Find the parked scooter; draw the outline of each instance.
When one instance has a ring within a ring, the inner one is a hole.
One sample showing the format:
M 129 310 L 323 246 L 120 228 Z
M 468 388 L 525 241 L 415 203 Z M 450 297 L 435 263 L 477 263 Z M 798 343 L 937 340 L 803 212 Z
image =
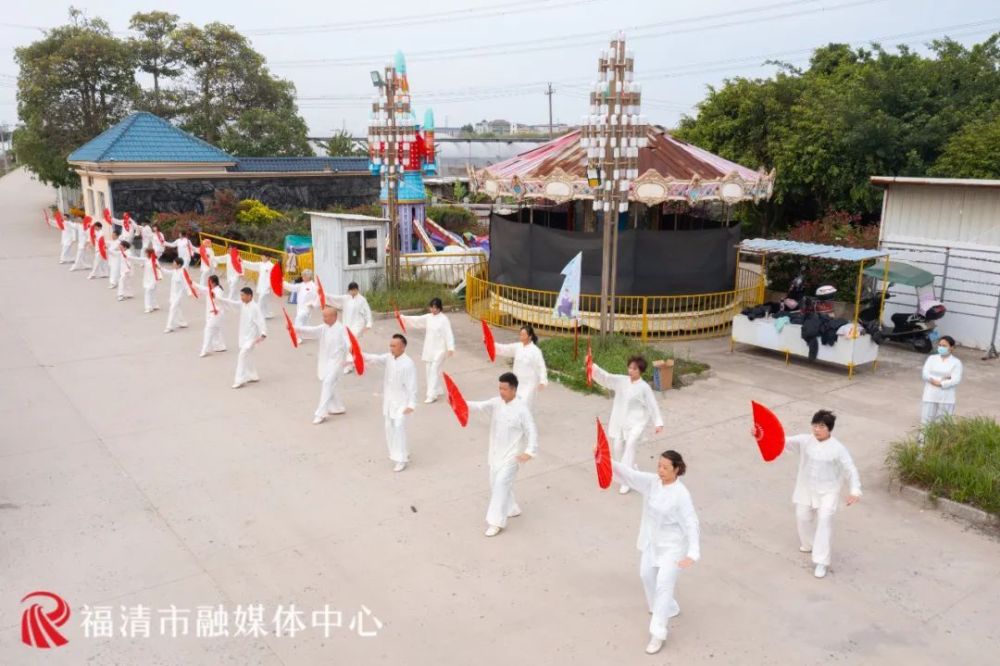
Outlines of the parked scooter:
M 915 287 L 917 299 L 916 309 L 913 313 L 897 312 L 890 317 L 893 326 L 883 326 L 879 318 L 882 302 L 881 292 L 876 287 L 876 281 L 884 278 L 884 265 L 875 265 L 864 270 L 865 275 L 872 279 L 862 300 L 863 308 L 859 314 L 859 321 L 877 345 L 885 341 L 908 343 L 918 352 L 929 353 L 940 336 L 936 329 L 936 322 L 946 314 L 946 307 L 937 300 L 934 291 L 932 274 L 916 267 L 898 262 L 890 262 L 889 283 L 891 289 L 897 282 Z M 885 295 L 886 301 L 895 295 L 887 291 Z

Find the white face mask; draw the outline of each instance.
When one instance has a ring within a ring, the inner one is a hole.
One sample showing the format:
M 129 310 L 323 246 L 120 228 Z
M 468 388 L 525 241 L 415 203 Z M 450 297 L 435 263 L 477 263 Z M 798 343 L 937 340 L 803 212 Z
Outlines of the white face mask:
M 941 356 L 947 356 L 950 354 L 950 350 L 948 347 L 942 346 L 938 346 L 937 349 L 937 353 Z

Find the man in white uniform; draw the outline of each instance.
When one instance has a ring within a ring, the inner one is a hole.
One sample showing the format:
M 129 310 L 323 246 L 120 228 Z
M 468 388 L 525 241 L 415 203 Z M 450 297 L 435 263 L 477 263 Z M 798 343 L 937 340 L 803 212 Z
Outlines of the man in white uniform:
M 72 247 L 77 238 L 76 230 L 69 220 L 64 218 L 60 211 L 56 211 L 57 226 L 60 226 L 60 251 L 59 264 L 67 263 L 73 259 Z
M 351 282 L 348 286 L 348 295 L 336 296 L 328 299 L 342 310 L 342 319 L 345 325 L 359 341 L 364 333 L 372 328 L 372 315 L 370 307 L 365 297 L 360 294 L 357 282 Z M 349 365 L 344 368 L 345 375 L 353 372 L 353 367 Z
M 104 228 L 101 222 L 95 222 L 91 227 L 88 237 L 88 241 L 92 247 L 93 255 L 93 266 L 87 279 L 102 278 L 107 277 L 109 273 L 109 266 L 107 260 L 101 256 L 99 245 L 103 239 L 106 248 L 108 247 Z
M 185 266 L 182 258 L 178 256 L 174 260 L 174 269 L 160 269 L 171 277 L 169 301 L 168 319 L 164 333 L 169 333 L 178 328 L 186 328 L 188 325 L 183 315 L 182 308 L 182 300 L 191 292 L 184 277 Z
M 119 280 L 121 273 L 121 262 L 122 256 L 120 250 L 120 234 L 116 231 L 112 230 L 111 235 L 111 240 L 106 245 L 106 249 L 108 257 L 108 263 L 109 271 L 108 276 L 109 284 L 109 288 L 114 289 L 118 287 Z
M 82 222 L 78 222 L 67 220 L 66 223 L 72 226 L 76 234 L 77 241 L 77 246 L 75 260 L 69 271 L 83 270 L 91 268 L 91 264 L 87 262 L 87 252 L 89 237 L 89 229 L 91 222 L 90 216 L 85 216 Z
M 144 295 L 144 313 L 148 314 L 159 309 L 155 294 L 156 285 L 162 278 L 161 268 L 159 267 L 158 259 L 152 246 L 144 248 L 143 256 L 134 260 L 143 267 L 142 283 Z
M 240 308 L 239 341 L 240 348 L 234 381 L 232 388 L 237 389 L 249 382 L 258 382 L 259 378 L 253 356 L 254 347 L 265 340 L 267 334 L 266 323 L 259 306 L 253 299 L 253 289 L 244 286 L 240 293 L 240 301 L 235 301 L 227 298 L 221 299 L 228 304 Z
M 344 327 L 338 320 L 337 310 L 328 306 L 322 311 L 323 323 L 315 326 L 295 326 L 296 332 L 302 336 L 319 340 L 319 348 L 317 356 L 317 375 L 321 383 L 321 390 L 319 403 L 314 415 L 313 425 L 322 424 L 328 415 L 337 415 L 344 414 L 346 410 L 337 390 L 337 386 L 342 374 L 342 368 L 351 356 L 351 346 Z
M 275 316 L 270 308 L 270 302 L 272 293 L 271 282 L 271 272 L 276 264 L 269 259 L 264 257 L 262 261 L 256 262 L 243 260 L 242 265 L 245 270 L 257 271 L 256 293 L 257 301 L 264 316 L 267 320 Z
M 488 455 L 491 495 L 486 516 L 487 528 L 484 534 L 488 537 L 496 536 L 505 527 L 508 518 L 522 515 L 514 497 L 513 486 L 520 464 L 532 459 L 538 452 L 537 432 L 533 418 L 527 404 L 517 396 L 518 378 L 509 372 L 499 376 L 499 396 L 483 401 L 467 402 L 468 409 L 492 414 Z
M 301 273 L 302 281 L 297 283 L 282 282 L 284 289 L 290 293 L 296 293 L 296 313 L 294 323 L 296 327 L 309 326 L 309 318 L 312 310 L 320 308 L 320 302 L 317 285 L 313 278 L 313 272 L 307 268 Z
M 240 285 L 241 272 L 237 271 L 229 255 L 223 255 L 214 257 L 214 266 L 226 265 L 226 297 L 232 300 L 236 300 Z
M 383 385 L 383 412 L 387 444 L 390 458 L 395 464 L 394 471 L 399 473 L 405 469 L 409 460 L 409 454 L 405 428 L 407 417 L 415 410 L 417 376 L 415 364 L 405 352 L 407 344 L 406 338 L 400 334 L 395 334 L 390 341 L 390 352 L 385 354 L 374 354 L 364 353 L 363 357 L 366 363 L 385 366 Z
M 162 243 L 166 247 L 171 247 L 176 249 L 178 258 L 182 259 L 183 267 L 188 267 L 195 252 L 195 248 L 190 240 L 186 231 L 181 231 L 177 239 Z
M 426 380 L 427 385 L 425 403 L 432 403 L 445 394 L 443 378 L 443 364 L 446 358 L 453 355 L 455 346 L 453 332 L 448 319 L 442 312 L 443 305 L 440 298 L 433 298 L 429 304 L 430 313 L 418 316 L 402 316 L 405 325 L 409 327 L 427 329 L 421 358 L 425 362 Z
M 199 285 L 204 286 L 207 284 L 208 276 L 214 273 L 215 261 L 215 254 L 210 240 L 206 239 L 202 241 L 199 253 L 201 256 L 199 280 Z
M 117 247 L 114 251 L 118 254 L 119 262 L 119 279 L 117 287 L 117 299 L 120 301 L 133 298 L 133 294 L 130 285 L 132 275 L 134 267 L 132 261 L 136 257 L 132 257 L 129 253 L 131 246 L 129 242 L 125 240 L 120 240 Z

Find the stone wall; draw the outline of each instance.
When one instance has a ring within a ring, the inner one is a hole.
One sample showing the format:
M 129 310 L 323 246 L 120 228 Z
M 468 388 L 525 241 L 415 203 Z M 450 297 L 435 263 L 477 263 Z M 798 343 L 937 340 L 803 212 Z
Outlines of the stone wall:
M 203 212 L 212 201 L 216 190 L 232 190 L 239 199 L 258 199 L 270 207 L 281 210 L 296 208 L 323 210 L 335 205 L 351 207 L 372 203 L 378 199 L 379 185 L 377 177 L 361 174 L 330 176 L 190 179 L 186 180 L 120 180 L 110 182 L 116 216 L 128 211 L 133 218 L 145 222 L 155 212 Z

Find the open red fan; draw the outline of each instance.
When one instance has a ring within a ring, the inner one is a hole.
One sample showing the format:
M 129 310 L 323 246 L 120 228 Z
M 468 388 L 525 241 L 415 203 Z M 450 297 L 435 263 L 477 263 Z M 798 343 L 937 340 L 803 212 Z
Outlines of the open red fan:
M 189 290 L 192 296 L 197 299 L 198 297 L 197 291 L 194 287 L 193 282 L 186 268 L 182 268 L 182 273 L 185 280 L 189 288 Z
M 88 231 L 92 246 L 97 244 L 96 237 L 96 229 L 92 224 L 88 230 Z
M 327 304 L 326 299 L 325 291 L 318 275 L 316 275 L 315 278 L 317 285 L 317 290 L 321 309 L 325 309 Z
M 293 348 L 297 348 L 299 344 L 298 338 L 292 321 L 284 307 L 282 307 L 282 311 L 286 322 L 286 328 L 288 332 Z
M 447 373 L 443 373 L 443 375 L 448 395 L 448 400 L 449 404 L 456 415 L 461 426 L 466 427 L 468 422 L 469 414 L 468 406 L 457 386 Z
M 398 323 L 400 327 L 402 332 L 405 333 L 406 329 L 403 319 L 398 307 L 394 306 L 395 316 Z
M 243 275 L 243 270 L 242 261 L 237 248 L 231 246 L 229 250 L 230 262 L 233 268 L 238 275 Z
M 279 297 L 283 297 L 283 271 L 280 262 L 273 264 L 270 274 L 270 282 L 271 288 L 274 294 Z
M 98 250 L 102 260 L 107 261 L 108 257 L 106 241 L 104 236 L 98 237 Z
M 587 353 L 585 361 L 586 377 L 587 387 L 592 386 L 593 380 L 593 356 L 590 341 L 588 338 L 588 344 Z
M 595 462 L 599 487 L 606 490 L 611 484 L 613 475 L 612 469 L 610 448 L 607 436 L 599 418 L 597 420 L 597 443 L 595 449 Z
M 131 219 L 129 213 L 125 212 L 122 219 L 123 223 L 123 228 L 125 232 L 129 232 L 131 227 Z
M 209 269 L 212 267 L 206 244 L 202 242 L 198 249 L 201 261 L 201 265 L 207 269 Z
M 60 210 L 57 209 L 54 214 L 54 218 L 57 226 L 61 231 L 65 230 L 64 218 Z
M 783 451 L 785 442 L 785 434 L 782 424 L 774 413 L 759 403 L 751 401 L 754 423 L 754 433 L 762 456 L 765 462 L 770 462 L 777 458 Z
M 482 320 L 483 340 L 486 350 L 491 362 L 495 362 L 496 352 L 495 340 L 491 330 L 488 324 L 485 320 Z
M 103 218 L 108 225 L 112 224 L 112 216 L 110 211 L 108 208 L 104 208 L 103 211 Z
M 350 341 L 356 374 L 360 376 L 364 374 L 364 360 L 358 340 L 349 327 L 345 327 Z

